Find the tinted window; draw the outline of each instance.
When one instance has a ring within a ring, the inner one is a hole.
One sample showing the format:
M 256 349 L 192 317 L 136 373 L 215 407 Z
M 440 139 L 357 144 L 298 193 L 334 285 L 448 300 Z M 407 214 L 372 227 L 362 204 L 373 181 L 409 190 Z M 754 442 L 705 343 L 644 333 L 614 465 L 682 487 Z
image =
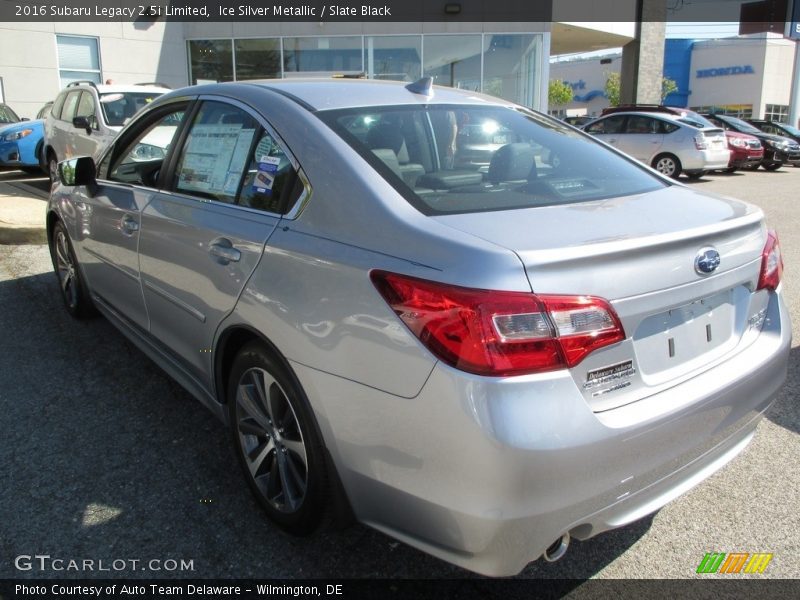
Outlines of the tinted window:
M 85 91 L 81 94 L 75 117 L 86 117 L 92 126 L 96 128 L 97 126 L 95 111 L 95 103 L 91 93 Z
M 658 121 L 650 117 L 633 115 L 628 117 L 627 123 L 625 129 L 625 133 L 644 134 L 650 134 L 657 133 L 658 129 Z
M 142 129 L 134 134 L 133 138 L 121 150 L 109 153 L 100 168 L 100 177 L 104 178 L 108 162 L 113 157 L 113 166 L 109 169 L 108 179 L 117 182 L 155 187 L 164 161 L 173 142 L 185 114 L 185 106 L 181 105 L 142 124 Z
M 252 151 L 252 146 L 258 124 L 248 113 L 236 107 L 216 102 L 205 102 L 195 118 L 181 152 L 175 175 L 175 189 L 187 194 L 229 203 L 234 202 Z
M 521 109 L 464 105 L 412 106 L 339 110 L 319 113 L 320 117 L 350 145 L 413 205 L 426 215 L 514 209 L 580 202 L 646 192 L 662 188 L 665 184 L 632 162 L 601 146 L 598 142 L 558 121 Z M 456 141 L 464 128 L 480 130 L 479 143 L 468 145 L 456 143 L 452 170 L 443 151 L 451 146 L 437 142 L 433 124 L 437 119 L 456 123 Z M 441 119 L 441 112 L 454 112 L 455 119 Z M 461 160 L 465 154 L 471 157 L 470 161 Z
M 68 93 L 60 116 L 61 120 L 72 122 L 80 97 L 81 93 L 79 90 Z
M 61 116 L 62 109 L 64 105 L 67 94 L 62 92 L 56 99 L 52 108 L 51 113 L 56 119 L 59 119 Z
M 587 127 L 586 131 L 593 134 L 621 133 L 622 129 L 625 120 L 625 116 L 615 115 L 600 120 Z
M 680 129 L 680 127 L 674 123 L 669 122 L 665 121 L 659 121 L 660 125 L 659 132 L 665 134 L 671 133 Z M 713 124 L 709 123 L 709 127 Z
M 292 206 L 302 191 L 302 184 L 295 185 L 297 178 L 295 169 L 283 149 L 268 131 L 262 131 L 256 144 L 243 183 L 238 201 L 240 205 L 276 213 L 282 213 Z

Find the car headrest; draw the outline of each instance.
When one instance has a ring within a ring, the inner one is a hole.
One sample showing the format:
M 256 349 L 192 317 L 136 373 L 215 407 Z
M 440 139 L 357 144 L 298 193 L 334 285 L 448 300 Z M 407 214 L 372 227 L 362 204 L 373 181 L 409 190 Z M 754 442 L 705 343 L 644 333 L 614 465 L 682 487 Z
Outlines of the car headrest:
M 535 157 L 533 149 L 528 143 L 510 143 L 499 148 L 492 157 L 488 172 L 488 180 L 494 184 L 502 182 L 527 180 L 533 171 L 535 173 Z
M 404 137 L 398 127 L 390 124 L 382 123 L 370 129 L 367 135 L 367 144 L 371 149 L 382 148 L 388 148 L 394 151 L 400 164 L 408 163 L 410 159 L 407 149 Z

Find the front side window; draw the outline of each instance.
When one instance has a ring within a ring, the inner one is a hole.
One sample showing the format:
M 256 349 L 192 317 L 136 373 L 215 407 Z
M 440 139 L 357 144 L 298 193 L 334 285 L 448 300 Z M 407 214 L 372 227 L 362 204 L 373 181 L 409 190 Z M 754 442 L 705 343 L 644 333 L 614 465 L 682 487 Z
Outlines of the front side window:
M 185 114 L 185 105 L 179 105 L 160 113 L 152 120 L 142 125 L 142 129 L 127 141 L 123 139 L 124 147 L 108 154 L 100 168 L 99 178 L 105 178 L 105 170 L 109 169 L 107 180 L 134 185 L 142 185 L 148 187 L 156 187 L 163 163 L 174 141 Z M 113 162 L 108 169 L 108 163 L 113 157 Z
M 0 104 L 0 124 L 6 124 L 15 123 L 20 120 L 18 116 L 7 106 L 3 104 Z
M 79 102 L 81 93 L 79 89 L 68 94 L 64 103 L 63 109 L 61 113 L 61 120 L 71 122 L 76 114 L 76 110 Z
M 318 115 L 419 211 L 429 215 L 516 209 L 582 202 L 646 192 L 662 188 L 667 185 L 636 164 L 607 149 L 589 137 L 561 123 L 531 112 L 504 107 L 489 107 L 470 105 L 429 105 L 323 111 Z
M 95 113 L 95 103 L 91 93 L 84 90 L 80 97 L 75 115 L 75 117 L 83 117 L 87 118 L 91 126 L 96 129 L 97 127 L 97 121 Z
M 205 102 L 197 113 L 179 157 L 174 184 L 177 191 L 202 198 L 230 203 L 235 201 L 245 172 L 258 125 L 255 119 L 240 108 L 217 102 Z

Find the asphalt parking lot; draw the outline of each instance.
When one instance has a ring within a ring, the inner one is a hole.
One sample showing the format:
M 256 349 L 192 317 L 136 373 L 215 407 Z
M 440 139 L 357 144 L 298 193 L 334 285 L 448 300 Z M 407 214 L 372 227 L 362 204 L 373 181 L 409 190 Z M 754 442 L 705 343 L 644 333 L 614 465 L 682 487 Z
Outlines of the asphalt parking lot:
M 361 525 L 301 540 L 286 537 L 264 519 L 240 476 L 224 427 L 103 319 L 75 322 L 63 311 L 46 246 L 0 244 L 0 318 L 3 352 L 0 362 L 0 403 L 4 423 L 0 457 L 5 483 L 0 488 L 0 578 L 94 576 L 84 573 L 16 569 L 15 556 L 41 554 L 63 559 L 192 561 L 193 570 L 177 571 L 128 569 L 102 575 L 137 577 L 258 578 L 457 578 L 473 576 Z M 795 335 L 788 382 L 746 451 L 716 475 L 649 518 L 584 542 L 573 542 L 565 558 L 553 565 L 539 561 L 529 566 L 519 578 L 692 578 L 698 565 L 706 552 L 769 552 L 774 556 L 761 578 L 800 578 L 800 423 L 798 401 L 800 382 L 800 335 Z M 800 323 L 800 167 L 712 176 L 688 184 L 693 188 L 742 198 L 761 206 L 780 236 L 786 265 L 784 286 L 795 325 Z M 45 191 L 44 180 L 26 181 L 12 173 L 0 173 L 0 180 Z

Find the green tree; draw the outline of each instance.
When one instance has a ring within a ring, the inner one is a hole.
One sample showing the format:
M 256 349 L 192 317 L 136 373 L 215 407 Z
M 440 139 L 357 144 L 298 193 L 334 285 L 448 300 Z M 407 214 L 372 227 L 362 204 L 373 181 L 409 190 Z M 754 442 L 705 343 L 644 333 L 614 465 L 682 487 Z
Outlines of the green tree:
M 606 96 L 609 102 L 610 106 L 615 107 L 619 105 L 620 101 L 620 73 L 616 72 L 607 73 L 607 77 L 604 88 Z
M 559 80 L 550 80 L 548 88 L 548 102 L 550 107 L 559 106 L 567 104 L 573 100 L 573 89 L 566 82 Z
M 605 88 L 605 92 L 609 102 L 610 106 L 618 106 L 620 103 L 620 74 L 617 72 L 607 73 Z M 666 77 L 662 77 L 661 95 L 660 99 L 662 104 L 668 95 L 673 92 L 678 91 L 677 83 L 673 80 Z
M 667 96 L 672 93 L 678 91 L 678 87 L 677 83 L 673 80 L 663 76 L 662 80 L 661 103 L 663 104 Z

